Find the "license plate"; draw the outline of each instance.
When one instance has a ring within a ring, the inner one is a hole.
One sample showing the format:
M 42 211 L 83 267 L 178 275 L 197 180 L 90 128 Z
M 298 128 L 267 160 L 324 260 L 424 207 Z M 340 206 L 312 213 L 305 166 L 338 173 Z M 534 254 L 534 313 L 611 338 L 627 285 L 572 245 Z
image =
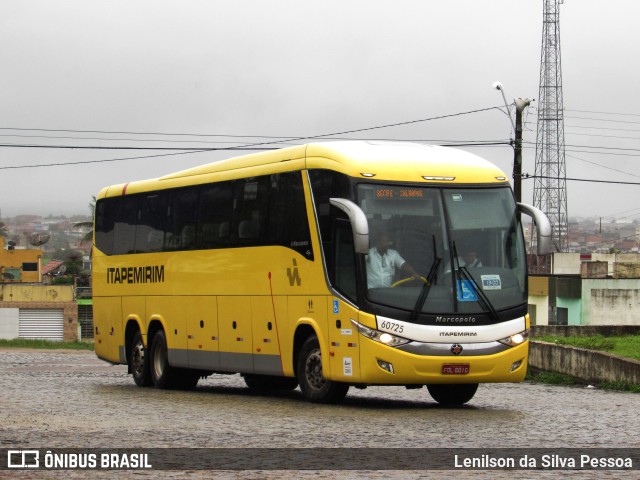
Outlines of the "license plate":
M 442 366 L 442 374 L 455 375 L 461 375 L 468 374 L 470 370 L 470 364 L 446 364 Z

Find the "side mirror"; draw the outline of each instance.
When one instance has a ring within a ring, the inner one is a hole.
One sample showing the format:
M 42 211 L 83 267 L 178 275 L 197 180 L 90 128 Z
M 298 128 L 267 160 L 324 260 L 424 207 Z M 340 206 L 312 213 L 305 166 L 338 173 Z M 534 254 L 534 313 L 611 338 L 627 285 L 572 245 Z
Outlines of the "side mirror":
M 518 210 L 523 213 L 531 217 L 536 227 L 537 235 L 537 255 L 546 255 L 553 252 L 552 237 L 552 227 L 546 214 L 539 209 L 530 205 L 521 203 L 517 203 Z
M 352 228 L 355 251 L 356 253 L 367 254 L 369 250 L 369 231 L 367 218 L 361 208 L 356 204 L 349 200 L 341 198 L 330 198 L 330 204 L 340 209 L 348 215 Z

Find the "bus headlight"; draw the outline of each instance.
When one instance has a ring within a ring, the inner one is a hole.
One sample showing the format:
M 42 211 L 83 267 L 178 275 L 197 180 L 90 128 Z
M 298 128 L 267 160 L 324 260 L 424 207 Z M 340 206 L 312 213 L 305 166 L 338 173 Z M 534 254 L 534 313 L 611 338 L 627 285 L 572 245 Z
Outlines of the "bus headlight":
M 411 340 L 388 333 L 367 327 L 351 319 L 352 323 L 359 333 L 368 338 L 383 344 L 394 347 L 398 346 L 403 345 L 410 342 Z
M 511 347 L 519 345 L 523 343 L 528 340 L 530 332 L 528 329 L 524 331 L 498 340 L 500 342 Z

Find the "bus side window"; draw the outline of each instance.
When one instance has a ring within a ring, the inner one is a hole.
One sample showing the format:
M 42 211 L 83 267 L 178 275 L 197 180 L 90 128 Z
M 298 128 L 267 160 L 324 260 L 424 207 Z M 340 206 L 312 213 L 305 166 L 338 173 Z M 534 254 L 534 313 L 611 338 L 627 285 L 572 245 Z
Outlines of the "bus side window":
M 164 241 L 164 249 L 169 251 L 195 248 L 195 230 L 197 206 L 197 189 L 192 187 L 175 190 L 171 194 L 168 212 L 168 221 L 167 230 Z M 190 228 L 192 232 L 190 236 L 189 232 Z
M 197 240 L 199 248 L 220 248 L 232 246 L 231 224 L 234 212 L 233 181 L 229 181 L 205 185 L 201 188 L 198 211 L 198 225 Z
M 138 211 L 137 206 L 138 200 L 138 196 L 125 196 L 120 198 L 115 216 L 113 242 L 113 254 L 122 254 L 135 253 L 135 235 Z
M 139 211 L 136 229 L 136 242 L 135 251 L 139 253 L 150 252 L 157 252 L 162 250 L 167 220 L 167 191 L 140 196 L 138 204 Z
M 113 241 L 114 231 L 115 213 L 117 209 L 117 204 L 118 198 L 108 198 L 97 201 L 95 213 L 95 244 L 98 249 L 107 255 L 113 255 Z
M 301 172 L 297 171 L 271 175 L 271 186 L 270 190 L 267 233 L 268 242 L 272 245 L 280 245 L 294 250 L 310 260 L 314 258 L 311 241 Z

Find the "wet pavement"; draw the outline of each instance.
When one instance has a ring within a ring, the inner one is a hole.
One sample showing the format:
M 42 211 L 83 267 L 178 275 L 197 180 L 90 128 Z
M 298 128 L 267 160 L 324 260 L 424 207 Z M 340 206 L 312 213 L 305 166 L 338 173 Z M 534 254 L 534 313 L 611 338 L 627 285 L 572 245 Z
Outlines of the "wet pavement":
M 481 385 L 473 400 L 462 408 L 442 408 L 432 400 L 426 389 L 410 390 L 400 387 L 376 387 L 360 390 L 352 388 L 342 404 L 329 406 L 306 403 L 298 390 L 276 394 L 258 394 L 248 389 L 239 375 L 214 375 L 200 382 L 195 392 L 170 391 L 136 387 L 124 366 L 112 366 L 97 359 L 92 352 L 0 349 L 0 448 L 219 448 L 443 448 L 640 448 L 640 394 L 605 391 L 593 388 L 552 386 L 532 383 Z M 388 472 L 342 472 L 324 470 L 289 472 L 216 472 L 215 477 L 238 478 L 387 478 L 391 476 L 417 478 L 485 478 L 488 473 L 479 471 L 431 472 L 410 471 Z M 640 471 L 630 472 L 608 471 L 536 472 L 538 478 L 640 478 Z M 202 472 L 153 471 L 136 473 L 136 477 L 209 478 L 213 475 Z M 82 472 L 12 472 L 13 478 L 66 478 L 72 473 L 82 477 Z M 124 472 L 91 471 L 91 478 L 116 478 Z M 523 473 L 492 471 L 491 478 L 510 478 Z

